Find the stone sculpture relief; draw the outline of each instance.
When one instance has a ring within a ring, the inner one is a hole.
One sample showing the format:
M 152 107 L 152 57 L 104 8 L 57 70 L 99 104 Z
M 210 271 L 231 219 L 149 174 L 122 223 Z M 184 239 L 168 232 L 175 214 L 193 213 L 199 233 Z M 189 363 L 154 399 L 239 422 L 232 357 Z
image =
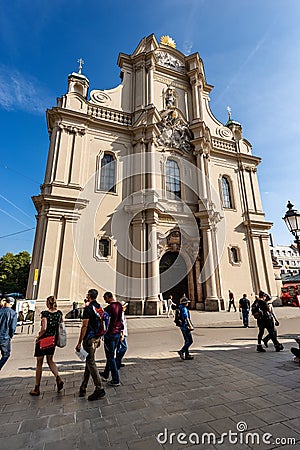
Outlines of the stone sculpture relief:
M 166 52 L 158 51 L 160 52 L 156 52 L 156 55 L 158 63 L 159 64 L 165 67 L 182 72 L 186 69 L 183 63 L 178 59 Z
M 193 149 L 193 146 L 190 141 L 193 137 L 191 132 L 185 122 L 180 118 L 175 110 L 168 110 L 163 113 L 162 121 L 157 124 L 158 127 L 161 134 L 157 139 L 158 145 L 168 147 L 179 149 L 187 153 Z

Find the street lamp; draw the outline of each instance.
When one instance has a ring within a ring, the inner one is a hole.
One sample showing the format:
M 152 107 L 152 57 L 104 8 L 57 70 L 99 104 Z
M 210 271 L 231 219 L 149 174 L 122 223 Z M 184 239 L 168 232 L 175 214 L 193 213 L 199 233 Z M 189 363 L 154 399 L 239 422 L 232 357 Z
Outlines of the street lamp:
M 300 255 L 300 235 L 299 237 L 300 231 L 300 212 L 292 207 L 294 206 L 289 200 L 287 206 L 288 209 L 285 214 L 283 218 L 289 231 L 292 233 L 295 238 L 295 243 L 296 243 L 299 255 Z

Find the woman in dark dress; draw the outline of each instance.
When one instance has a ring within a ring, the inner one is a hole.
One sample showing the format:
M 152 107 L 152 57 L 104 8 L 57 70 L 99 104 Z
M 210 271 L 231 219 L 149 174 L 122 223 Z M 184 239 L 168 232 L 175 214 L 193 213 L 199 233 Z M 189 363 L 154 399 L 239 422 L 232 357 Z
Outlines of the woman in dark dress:
M 42 375 L 42 370 L 44 357 L 46 354 L 47 363 L 49 367 L 56 379 L 57 387 L 57 391 L 60 392 L 63 388 L 64 383 L 58 374 L 58 370 L 53 358 L 56 345 L 54 344 L 51 348 L 41 349 L 40 346 L 40 340 L 46 337 L 53 336 L 57 337 L 59 324 L 63 321 L 63 316 L 61 311 L 57 309 L 56 297 L 50 295 L 47 299 L 46 303 L 48 310 L 41 312 L 41 328 L 36 340 L 34 356 L 37 358 L 36 375 L 36 381 L 35 388 L 29 392 L 31 396 L 40 396 L 40 383 Z

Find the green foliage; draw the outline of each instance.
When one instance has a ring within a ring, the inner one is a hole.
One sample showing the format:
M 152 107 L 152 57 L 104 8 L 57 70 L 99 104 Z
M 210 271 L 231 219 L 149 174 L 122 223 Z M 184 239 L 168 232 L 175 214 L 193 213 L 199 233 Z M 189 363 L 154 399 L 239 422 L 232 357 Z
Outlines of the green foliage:
M 0 258 L 0 291 L 8 293 L 13 292 L 17 292 L 21 293 L 25 295 L 26 291 L 30 265 L 30 261 L 31 257 L 29 253 L 25 251 L 15 254 L 8 252 Z

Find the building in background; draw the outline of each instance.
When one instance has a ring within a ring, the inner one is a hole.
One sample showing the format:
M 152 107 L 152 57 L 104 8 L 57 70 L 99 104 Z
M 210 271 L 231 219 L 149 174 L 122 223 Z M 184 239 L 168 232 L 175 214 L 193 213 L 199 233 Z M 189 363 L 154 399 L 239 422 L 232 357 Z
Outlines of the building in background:
M 119 53 L 118 64 L 121 71 L 121 84 L 113 89 L 89 91 L 89 80 L 82 72 L 82 59 L 78 71 L 68 75 L 68 92 L 58 99 L 57 106 L 46 112 L 50 141 L 45 179 L 39 195 L 33 197 L 37 213 L 37 225 L 27 297 L 43 300 L 51 294 L 70 303 L 84 298 L 88 288 L 95 287 L 102 293 L 108 289 L 129 303 L 129 314 L 157 314 L 160 309 L 159 293 L 165 298 L 171 294 L 177 303 L 184 293 L 190 298 L 192 309 L 217 311 L 226 307 L 229 288 L 239 298 L 245 292 L 251 301 L 260 289 L 277 295 L 268 238 L 271 223 L 266 221 L 262 207 L 256 171 L 261 159 L 253 155 L 251 144 L 242 135 L 242 126 L 230 117 L 225 125 L 215 118 L 210 108 L 209 94 L 213 88 L 206 80 L 203 63 L 198 53 L 186 56 L 176 49 L 175 41 L 164 35 L 158 43 L 154 34 L 142 39 L 132 54 Z M 34 273 L 39 274 L 33 290 Z

